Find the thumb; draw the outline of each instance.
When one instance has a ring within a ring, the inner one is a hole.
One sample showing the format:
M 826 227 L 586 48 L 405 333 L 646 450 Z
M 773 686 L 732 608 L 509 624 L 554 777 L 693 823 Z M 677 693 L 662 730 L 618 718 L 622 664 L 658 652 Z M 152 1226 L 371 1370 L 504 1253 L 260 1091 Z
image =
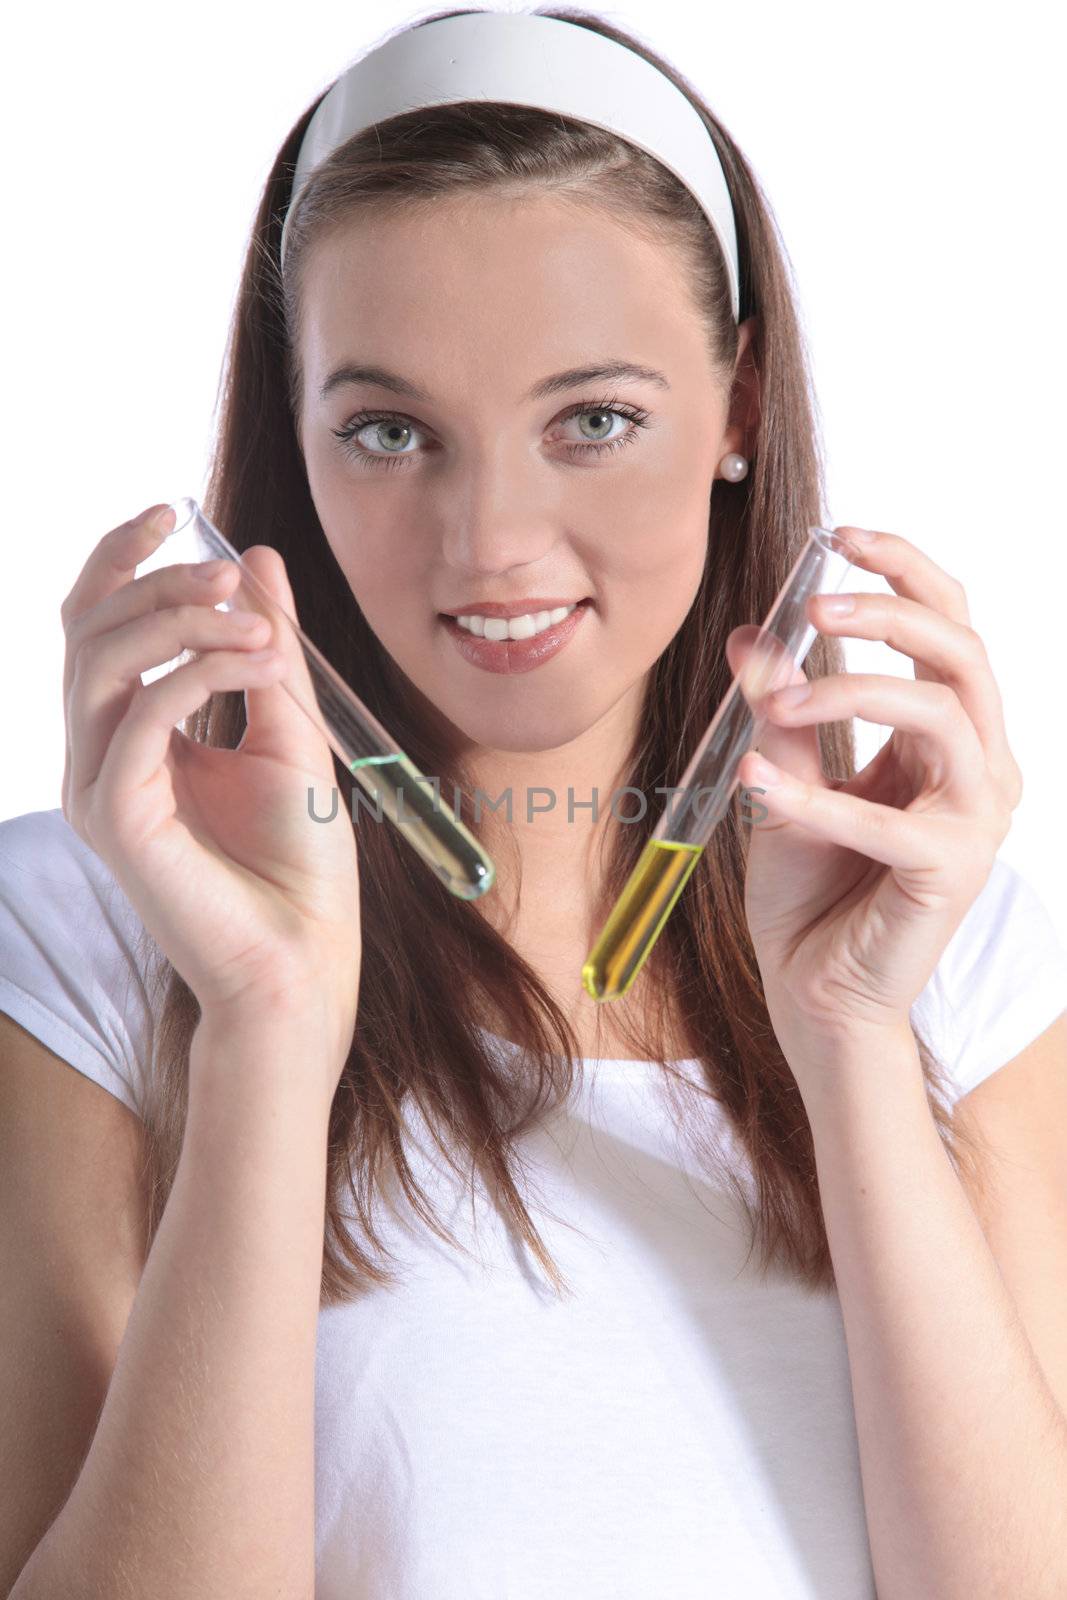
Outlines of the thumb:
M 783 647 L 768 634 L 756 649 L 756 641 L 760 631 L 755 625 L 745 625 L 731 631 L 726 640 L 727 659 L 733 676 L 739 677 L 757 716 L 767 716 L 762 698 L 774 690 L 807 681 L 805 675 L 786 655 Z M 757 749 L 767 760 L 806 783 L 825 785 L 818 739 L 818 723 L 802 726 L 784 726 L 767 719 L 751 749 Z M 757 780 L 747 780 L 741 775 L 742 786 L 760 787 Z
M 242 552 L 242 563 L 251 577 L 244 576 L 230 600 L 234 607 L 251 609 L 267 617 L 271 627 L 269 644 L 279 651 L 284 661 L 280 676 L 271 683 L 245 689 L 247 725 L 237 749 L 293 763 L 317 777 L 329 789 L 335 782 L 331 748 L 325 735 L 325 724 L 315 687 L 315 669 L 311 668 L 299 638 L 296 605 L 281 554 L 269 545 L 254 545 Z

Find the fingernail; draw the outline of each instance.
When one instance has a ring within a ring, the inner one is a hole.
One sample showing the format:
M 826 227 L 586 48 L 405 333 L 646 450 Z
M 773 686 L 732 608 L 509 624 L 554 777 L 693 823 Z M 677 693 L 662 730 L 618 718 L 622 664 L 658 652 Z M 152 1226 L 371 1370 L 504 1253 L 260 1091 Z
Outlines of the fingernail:
M 751 780 L 752 786 L 758 785 L 768 788 L 778 786 L 782 779 L 782 774 L 779 769 L 770 763 L 761 755 L 757 753 L 754 758 L 753 764 L 753 775 Z
M 156 502 L 131 519 L 131 526 L 140 526 L 146 523 L 151 519 L 159 517 L 164 512 L 171 509 L 169 503 Z
M 877 537 L 877 533 L 870 530 L 850 527 L 841 535 L 849 541 L 866 545 L 872 543 Z
M 838 617 L 850 614 L 855 608 L 855 597 L 851 595 L 829 596 L 820 596 L 820 603 L 825 616 Z
M 786 707 L 797 705 L 807 699 L 811 693 L 811 686 L 809 682 L 802 685 L 790 686 L 776 691 L 772 698 L 775 704 Z
M 208 580 L 215 578 L 228 563 L 227 558 L 217 558 L 195 565 L 191 570 L 191 575 L 197 579 Z

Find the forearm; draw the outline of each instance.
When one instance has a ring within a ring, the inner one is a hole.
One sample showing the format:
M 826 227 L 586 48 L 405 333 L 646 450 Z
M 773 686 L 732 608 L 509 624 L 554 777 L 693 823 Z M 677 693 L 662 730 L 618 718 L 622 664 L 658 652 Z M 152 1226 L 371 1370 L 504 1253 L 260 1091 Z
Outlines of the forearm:
M 849 1046 L 823 1062 L 805 1061 L 799 1074 L 813 1131 L 820 1193 L 846 1332 L 868 1525 L 879 1600 L 992 1600 L 1009 1594 L 1047 1600 L 1067 1594 L 1067 1427 L 932 1118 L 913 1037 L 898 1035 L 875 1044 Z
M 324 1231 L 327 1120 L 316 1102 L 285 1086 L 287 1069 L 272 1073 L 271 1054 L 298 1050 L 297 1034 L 283 1026 L 225 1038 L 203 1022 L 193 1040 L 187 1129 L 174 1183 L 142 1275 L 92 1444 L 70 1497 L 16 1584 L 11 1600 L 63 1595 L 69 1600 L 139 1600 L 166 1594 L 169 1600 L 311 1599 L 314 1585 L 314 1370 Z

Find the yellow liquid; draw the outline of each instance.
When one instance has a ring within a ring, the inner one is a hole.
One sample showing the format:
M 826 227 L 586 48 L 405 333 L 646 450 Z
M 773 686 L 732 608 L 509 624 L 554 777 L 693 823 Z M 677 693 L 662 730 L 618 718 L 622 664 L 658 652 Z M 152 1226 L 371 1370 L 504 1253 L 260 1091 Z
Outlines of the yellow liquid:
M 648 842 L 583 967 L 582 978 L 585 989 L 596 1000 L 616 999 L 627 992 L 644 962 L 705 846 L 653 839 Z

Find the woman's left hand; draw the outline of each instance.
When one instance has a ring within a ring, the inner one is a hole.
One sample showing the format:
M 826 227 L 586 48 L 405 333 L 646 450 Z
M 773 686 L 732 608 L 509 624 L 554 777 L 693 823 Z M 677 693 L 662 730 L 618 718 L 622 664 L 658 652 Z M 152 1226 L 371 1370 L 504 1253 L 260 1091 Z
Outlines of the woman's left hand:
M 782 690 L 769 698 L 758 750 L 780 770 L 778 786 L 771 787 L 753 750 L 738 765 L 739 782 L 768 811 L 765 820 L 752 822 L 745 891 L 746 913 L 773 1024 L 785 1052 L 867 1035 L 884 1027 L 909 1028 L 909 1008 L 924 987 L 956 928 L 984 885 L 1022 793 L 1021 772 L 1008 746 L 1000 696 L 982 640 L 970 625 L 966 595 L 960 584 L 907 539 L 879 532 L 849 552 L 856 566 L 884 575 L 895 594 L 857 592 L 852 613 L 834 617 L 824 596 L 809 599 L 807 615 L 820 632 L 881 640 L 914 658 L 915 679 L 850 672 L 809 680 L 794 672 L 792 683 L 811 682 L 808 697 L 790 709 L 781 703 Z M 856 717 L 894 730 L 867 766 L 849 780 L 830 782 L 823 773 L 816 725 Z M 757 629 L 733 631 L 726 647 L 732 673 L 740 671 Z M 843 526 L 834 532 L 849 543 L 859 530 Z

